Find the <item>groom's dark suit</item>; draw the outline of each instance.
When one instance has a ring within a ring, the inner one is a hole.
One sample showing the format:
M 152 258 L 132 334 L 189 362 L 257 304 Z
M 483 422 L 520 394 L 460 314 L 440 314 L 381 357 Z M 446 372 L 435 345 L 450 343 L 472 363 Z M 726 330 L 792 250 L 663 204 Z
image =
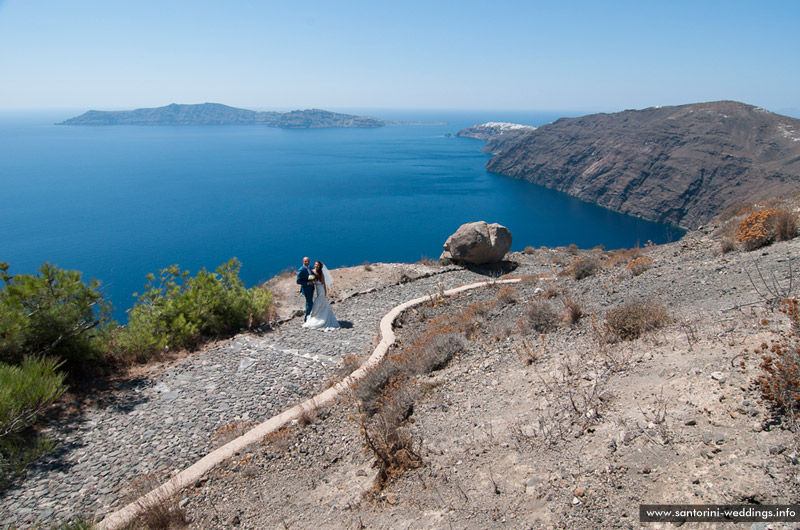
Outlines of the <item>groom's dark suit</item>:
M 311 272 L 307 266 L 304 265 L 298 270 L 296 283 L 301 286 L 301 293 L 305 296 L 306 302 L 304 322 L 306 320 L 312 309 L 313 304 L 314 288 L 313 284 L 310 284 L 309 277 Z

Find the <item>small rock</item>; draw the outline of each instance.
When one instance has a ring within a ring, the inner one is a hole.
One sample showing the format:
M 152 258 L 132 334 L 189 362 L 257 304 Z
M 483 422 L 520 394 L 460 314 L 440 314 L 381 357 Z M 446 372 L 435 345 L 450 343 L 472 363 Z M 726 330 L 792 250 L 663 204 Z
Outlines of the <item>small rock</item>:
M 684 424 L 687 426 L 695 426 L 697 423 L 698 422 L 694 419 L 687 419 Z
M 769 449 L 769 453 L 772 455 L 777 455 L 783 453 L 786 449 L 786 447 L 782 445 L 777 444 L 772 446 Z
M 763 426 L 760 422 L 753 424 L 752 430 L 755 432 L 760 432 L 763 430 Z
M 718 381 L 720 384 L 724 384 L 727 380 L 727 376 L 721 372 L 712 372 L 709 376 L 714 380 Z
M 578 486 L 580 487 L 575 488 L 574 493 L 573 491 L 575 497 L 579 498 L 584 496 L 585 494 L 585 488 L 582 486 Z
M 365 477 L 367 476 L 367 472 L 365 470 L 361 469 L 360 469 L 355 472 L 356 476 Z

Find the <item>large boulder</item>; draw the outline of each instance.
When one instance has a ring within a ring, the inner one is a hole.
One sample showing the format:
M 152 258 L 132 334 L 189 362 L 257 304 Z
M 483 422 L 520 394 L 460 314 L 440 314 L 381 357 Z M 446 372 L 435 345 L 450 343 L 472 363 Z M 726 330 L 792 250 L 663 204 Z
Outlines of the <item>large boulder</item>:
M 448 258 L 456 262 L 475 264 L 479 265 L 500 262 L 511 247 L 512 239 L 510 231 L 505 227 L 495 223 L 490 225 L 484 221 L 462 224 L 456 232 L 449 237 L 444 244 L 444 251 L 440 258 Z

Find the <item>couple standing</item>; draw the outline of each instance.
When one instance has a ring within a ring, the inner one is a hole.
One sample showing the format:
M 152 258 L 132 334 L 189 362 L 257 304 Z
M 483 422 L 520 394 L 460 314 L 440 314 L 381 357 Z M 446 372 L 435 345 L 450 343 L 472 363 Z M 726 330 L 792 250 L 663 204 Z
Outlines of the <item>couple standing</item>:
M 301 291 L 306 300 L 304 324 L 303 328 L 322 329 L 339 328 L 339 324 L 326 297 L 333 284 L 333 278 L 325 265 L 320 261 L 316 261 L 313 270 L 309 268 L 310 262 L 309 257 L 303 257 L 303 267 L 298 269 L 296 283 L 300 285 Z

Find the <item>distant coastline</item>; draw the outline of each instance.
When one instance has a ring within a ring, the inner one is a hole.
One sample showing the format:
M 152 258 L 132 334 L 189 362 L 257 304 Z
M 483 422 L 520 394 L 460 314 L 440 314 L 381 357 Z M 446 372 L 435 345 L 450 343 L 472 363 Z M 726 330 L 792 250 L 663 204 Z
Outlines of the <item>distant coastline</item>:
M 164 107 L 152 108 L 143 108 L 127 111 L 101 111 L 91 110 L 79 116 L 71 118 L 56 124 L 80 126 L 135 125 L 244 125 L 249 124 L 288 129 L 321 128 L 376 128 L 385 126 L 388 122 L 372 117 L 337 113 L 318 109 L 297 110 L 285 112 L 256 111 L 232 107 L 216 103 L 190 104 L 173 104 Z

